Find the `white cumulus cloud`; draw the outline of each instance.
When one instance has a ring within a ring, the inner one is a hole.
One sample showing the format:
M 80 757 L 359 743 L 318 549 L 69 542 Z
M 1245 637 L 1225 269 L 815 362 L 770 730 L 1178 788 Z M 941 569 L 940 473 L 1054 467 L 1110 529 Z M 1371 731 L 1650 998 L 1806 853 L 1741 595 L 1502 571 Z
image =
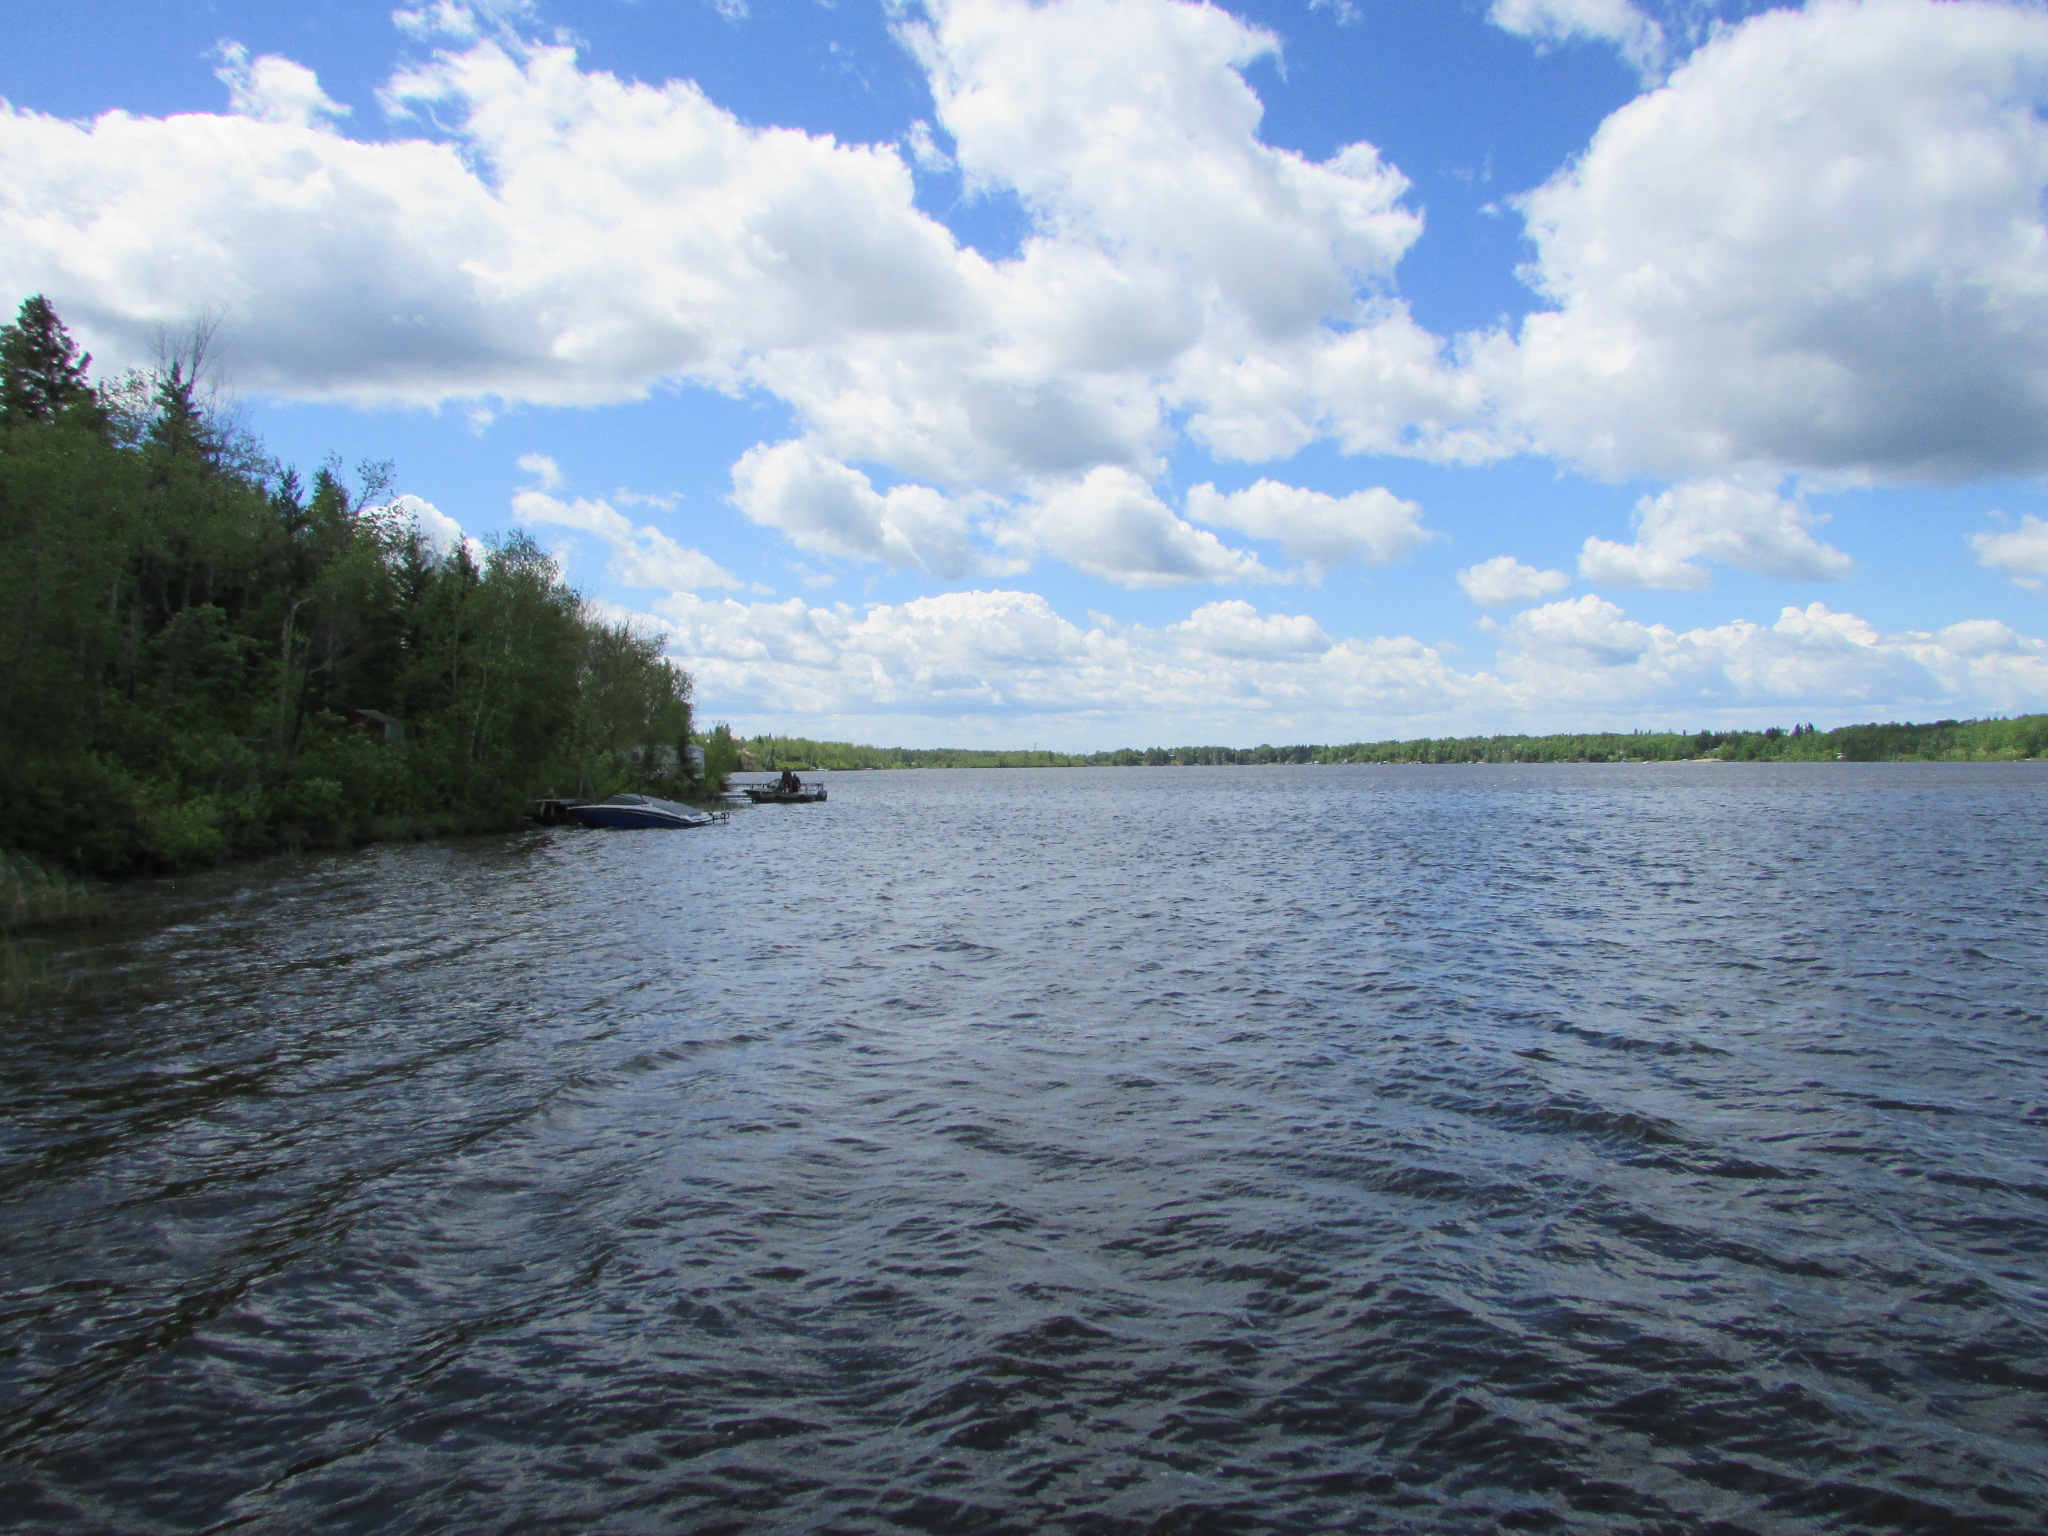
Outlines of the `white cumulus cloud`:
M 2048 579 L 2048 522 L 2033 514 L 2024 514 L 2015 528 L 1973 534 L 1969 541 L 1981 564 L 2004 570 L 2018 585 L 2038 590 Z
M 1498 337 L 1473 353 L 1508 417 L 1533 445 L 1607 473 L 1719 474 L 1735 467 L 1800 468 L 1852 477 L 1955 479 L 2048 466 L 2048 121 L 2048 15 L 2038 6 L 1976 0 L 1817 0 L 1802 10 L 1770 10 L 1714 37 L 1654 90 L 1609 116 L 1582 157 L 1522 203 L 1537 250 L 1531 278 L 1556 307 L 1527 317 L 1514 343 Z
M 1339 496 L 1263 479 L 1247 489 L 1226 494 L 1205 483 L 1192 488 L 1187 495 L 1187 513 L 1192 520 L 1213 527 L 1231 528 L 1257 538 L 1279 542 L 1290 556 L 1305 563 L 1315 577 L 1349 560 L 1377 566 L 1404 558 L 1432 535 L 1421 525 L 1421 508 L 1381 487 Z
M 711 587 L 736 588 L 746 584 L 704 553 L 682 546 L 670 535 L 654 527 L 636 525 L 605 500 L 589 498 L 564 499 L 550 493 L 562 485 L 562 475 L 553 458 L 529 453 L 518 460 L 520 467 L 536 477 L 539 485 L 515 493 L 511 503 L 514 517 L 524 524 L 555 526 L 593 535 L 609 548 L 611 576 L 626 587 L 641 590 L 678 591 Z
M 1154 474 L 1179 425 L 1223 456 L 1270 458 L 1329 433 L 1349 449 L 1482 454 L 1481 389 L 1409 315 L 1393 288 L 1394 268 L 1422 231 L 1403 176 L 1363 142 L 1316 159 L 1265 142 L 1245 66 L 1276 49 L 1273 37 L 1217 8 L 1166 0 L 932 0 L 899 27 L 930 78 L 938 120 L 907 139 L 910 155 L 938 168 L 940 128 L 968 185 L 1020 197 L 1031 225 L 1015 257 L 991 262 L 920 210 L 903 149 L 742 123 L 689 82 L 639 83 L 582 66 L 571 46 L 523 39 L 524 5 L 418 5 L 398 20 L 437 51 L 389 80 L 378 101 L 411 138 L 352 140 L 327 125 L 336 108 L 302 65 L 233 53 L 222 70 L 237 111 L 155 119 L 111 112 L 87 124 L 0 109 L 0 289 L 47 292 L 105 363 L 147 360 L 159 328 L 217 313 L 220 351 L 241 389 L 370 404 L 498 400 L 588 404 L 636 398 L 664 380 L 767 389 L 791 404 L 817 462 L 875 466 L 949 500 L 1081 482 L 1104 466 Z M 938 571 L 986 568 L 931 542 L 951 513 L 906 504 L 878 548 Z M 1183 523 L 1168 570 L 1223 567 Z M 1110 500 L 1109 543 L 1131 532 L 1127 507 Z
M 518 457 L 516 461 L 518 467 L 534 477 L 540 490 L 552 491 L 562 487 L 563 475 L 557 462 L 552 457 L 537 453 L 528 453 Z
M 236 102 L 255 115 L 142 118 L 114 112 L 82 125 L 10 108 L 0 113 L 0 287 L 48 291 L 108 358 L 146 357 L 157 325 L 219 312 L 226 357 L 241 387 L 295 396 L 420 402 L 488 396 L 559 403 L 631 399 L 665 376 L 729 378 L 751 358 L 787 345 L 832 345 L 851 333 L 896 334 L 958 324 L 972 260 L 912 203 L 911 175 L 895 151 L 740 123 L 685 81 L 650 87 L 579 68 L 573 50 L 490 35 L 397 76 L 381 94 L 387 110 L 447 124 L 450 136 L 359 143 L 317 125 L 317 82 L 283 60 L 230 67 Z
M 320 124 L 335 108 L 302 65 L 234 53 L 223 68 L 238 115 L 148 118 L 113 112 L 84 125 L 10 108 L 0 114 L 0 287 L 50 293 L 105 360 L 145 359 L 158 326 L 213 312 L 240 387 L 301 397 L 420 403 L 486 397 L 568 404 L 630 399 L 664 378 L 765 385 L 795 405 L 827 454 L 940 481 L 1015 479 L 1146 460 L 1170 402 L 1233 442 L 1282 441 L 1326 417 L 1383 437 L 1407 430 L 1407 409 L 1371 423 L 1311 379 L 1272 391 L 1256 380 L 1311 364 L 1336 377 L 1374 367 L 1410 378 L 1417 401 L 1442 388 L 1435 344 L 1385 295 L 1394 265 L 1421 231 L 1401 176 L 1361 143 L 1318 163 L 1260 141 L 1258 99 L 1239 74 L 1273 39 L 1218 10 L 1166 0 L 947 0 L 905 33 L 930 71 L 942 118 L 970 182 L 1016 190 L 1034 223 L 1017 258 L 991 264 L 916 207 L 914 182 L 899 150 L 741 123 L 686 80 L 646 85 L 580 67 L 572 48 L 523 41 L 472 7 L 422 9 L 409 24 L 446 45 L 380 93 L 387 112 L 435 125 L 438 137 L 356 142 Z
M 408 525 L 417 529 L 429 547 L 442 556 L 450 555 L 457 547 L 467 547 L 479 563 L 487 552 L 482 542 L 468 536 L 458 521 L 424 498 L 408 493 L 397 496 L 381 507 L 365 509 L 369 517 L 396 525 L 401 529 Z
M 1343 741 L 1508 728 L 1577 729 L 1683 715 L 1700 723 L 1738 723 L 1849 710 L 1849 718 L 1932 712 L 1960 715 L 2048 706 L 2048 644 L 1990 620 L 1893 635 L 1820 604 L 1785 608 L 1773 624 L 1740 621 L 1682 631 L 1637 620 L 1596 595 L 1529 610 L 1503 626 L 1495 663 L 1464 670 L 1440 649 L 1406 636 L 1335 640 L 1305 615 L 1265 614 L 1239 598 L 1202 604 L 1183 620 L 1158 626 L 1069 621 L 1037 593 L 964 591 L 897 604 L 811 606 L 800 599 L 752 603 L 679 594 L 655 604 L 673 654 L 695 673 L 704 707 L 763 729 L 800 726 L 866 740 L 1018 744 L 1033 735 L 1075 748 L 1147 742 Z
M 824 454 L 807 441 L 795 440 L 749 450 L 734 468 L 734 503 L 753 522 L 780 530 L 799 548 L 826 555 L 955 577 L 983 568 L 988 562 L 971 542 L 968 507 L 928 486 L 909 484 L 878 492 L 867 475 Z
M 1651 75 L 1663 60 L 1666 39 L 1661 25 L 1626 0 L 1494 0 L 1487 17 L 1491 23 L 1503 30 L 1548 44 L 1582 40 L 1610 44 L 1640 73 Z
M 1817 514 L 1768 490 L 1720 480 L 1682 485 L 1639 501 L 1635 514 L 1636 538 L 1629 545 L 1589 536 L 1579 558 L 1579 574 L 1594 585 L 1689 590 L 1705 588 L 1711 577 L 1699 560 L 1710 559 L 1752 572 L 1785 579 L 1840 580 L 1853 572 L 1851 558 L 1814 537 Z
M 1571 577 L 1563 571 L 1528 566 L 1511 556 L 1500 555 L 1457 572 L 1458 583 L 1472 601 L 1484 607 L 1502 607 L 1535 600 L 1552 595 L 1570 585 Z
M 218 52 L 223 64 L 215 73 L 229 88 L 231 106 L 236 113 L 265 122 L 303 127 L 348 114 L 351 109 L 330 99 L 319 85 L 315 72 L 296 62 L 276 55 L 261 55 L 252 60 L 243 45 L 226 42 Z
M 1436 719 L 1475 696 L 1493 697 L 1494 685 L 1458 675 L 1437 651 L 1410 639 L 1333 642 L 1306 616 L 1264 615 L 1236 600 L 1204 605 L 1180 623 L 1159 627 L 1072 623 L 1036 593 L 969 591 L 862 608 L 712 600 L 681 594 L 656 606 L 675 655 L 693 670 L 705 708 L 762 723 L 806 721 L 860 738 L 1017 742 L 1017 732 L 1040 728 L 1068 743 L 1079 734 L 1105 746 L 1119 735 L 1154 741 L 1162 731 L 1188 740 L 1291 739 L 1338 716 Z
M 1239 598 L 1202 605 L 1185 620 L 1167 627 L 1164 634 L 1191 650 L 1213 656 L 1244 658 L 1294 658 L 1322 654 L 1335 644 L 1317 621 L 1308 615 L 1262 614 L 1252 604 Z
M 1424 226 L 1404 175 L 1367 142 L 1313 157 L 1268 142 L 1246 68 L 1277 50 L 1275 37 L 1218 7 L 1170 0 L 934 0 L 893 13 L 932 90 L 934 119 L 893 145 L 743 123 L 689 81 L 637 82 L 586 66 L 566 43 L 533 41 L 531 5 L 438 1 L 398 16 L 432 51 L 378 96 L 401 137 L 349 139 L 311 70 L 230 47 L 221 64 L 231 111 L 152 118 L 113 112 L 83 124 L 0 105 L 0 291 L 48 293 L 105 365 L 148 360 L 160 329 L 217 313 L 222 358 L 244 390 L 368 403 L 608 403 L 676 381 L 776 394 L 797 416 L 795 444 L 761 444 L 735 467 L 736 504 L 807 551 L 958 578 L 1052 557 L 1124 586 L 1269 579 L 1397 558 L 1422 528 L 1387 492 L 1339 498 L 1270 482 L 1173 511 L 1150 489 L 1183 435 L 1222 460 L 1269 461 L 1313 444 L 1468 462 L 1533 448 L 1610 476 L 1952 478 L 2048 467 L 2048 12 L 1998 0 L 1818 0 L 1721 29 L 1655 89 L 1610 116 L 1580 158 L 1523 201 L 1545 307 L 1514 330 L 1445 340 L 1414 322 L 1395 279 Z M 1585 556 L 1604 584 L 1698 584 L 1709 562 L 1815 578 L 1847 568 L 1795 512 L 1706 534 L 1678 502 Z M 1626 0 L 1492 0 L 1493 21 L 1542 42 L 1603 39 L 1649 68 L 1661 34 Z M 1020 201 L 1028 226 L 1014 256 L 985 258 L 920 209 L 908 156 Z M 1295 568 L 1275 572 L 1208 528 L 1279 539 Z
M 928 70 L 941 115 L 969 181 L 1011 188 L 1044 214 L 1045 237 L 1087 251 L 1119 254 L 1123 265 L 1177 278 L 1168 297 L 1184 312 L 1179 324 L 1133 331 L 1124 355 L 1135 363 L 1157 362 L 1160 343 L 1194 341 L 1206 309 L 1223 310 L 1255 334 L 1297 333 L 1349 308 L 1357 282 L 1384 279 L 1421 230 L 1418 217 L 1395 206 L 1407 183 L 1366 144 L 1352 145 L 1321 164 L 1259 142 L 1260 102 L 1239 71 L 1277 46 L 1275 38 L 1220 9 L 1154 0 L 936 0 L 906 34 Z
M 1201 581 L 1264 581 L 1278 578 L 1251 553 L 1230 548 L 1205 529 L 1195 527 L 1162 502 L 1144 479 L 1127 469 L 1104 465 L 1078 480 L 1050 488 L 1016 512 L 1004 536 L 1014 549 L 1046 552 L 1084 572 L 1134 590 Z
M 1936 631 L 1884 635 L 1856 615 L 1832 611 L 1821 603 L 1785 608 L 1771 626 L 1743 620 L 1683 632 L 1631 620 L 1616 604 L 1591 595 L 1518 614 L 1503 630 L 1499 672 L 1512 694 L 1526 701 L 1550 697 L 1586 716 L 1652 708 L 1733 709 L 1768 703 L 1884 714 L 1931 710 L 1957 714 L 2037 709 L 2048 696 L 2048 642 L 2025 637 L 1996 622 L 1979 621 Z

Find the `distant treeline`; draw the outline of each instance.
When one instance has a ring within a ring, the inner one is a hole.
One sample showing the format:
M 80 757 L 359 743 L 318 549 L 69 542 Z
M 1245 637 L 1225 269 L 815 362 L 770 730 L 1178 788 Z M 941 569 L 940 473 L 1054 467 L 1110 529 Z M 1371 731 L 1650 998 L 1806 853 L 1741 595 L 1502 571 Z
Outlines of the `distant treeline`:
M 780 736 L 757 736 L 740 743 L 744 762 L 766 768 L 806 766 L 828 769 L 954 767 L 1204 766 L 1209 765 L 1333 764 L 1597 763 L 1632 761 L 1987 761 L 2038 758 L 2048 751 L 2048 714 L 2006 719 L 1853 725 L 1823 732 L 1808 724 L 1748 731 L 1594 733 L 1437 738 L 1330 745 L 1119 749 L 1089 754 L 1018 751 L 877 748 Z
M 600 796 L 630 787 L 689 793 L 690 683 L 651 640 L 595 618 L 534 543 L 517 535 L 488 550 L 438 550 L 388 501 L 388 469 L 364 466 L 352 487 L 332 463 L 304 483 L 214 413 L 195 384 L 199 349 L 155 372 L 96 387 L 52 308 L 32 297 L 0 335 L 0 846 L 93 874 L 189 867 L 279 846 L 512 824 L 537 794 Z
M 787 766 L 839 770 L 916 768 L 1081 766 L 1094 759 L 1038 750 L 994 751 L 943 748 L 933 749 L 882 748 L 788 736 L 763 735 L 737 740 L 742 769 L 777 770 Z

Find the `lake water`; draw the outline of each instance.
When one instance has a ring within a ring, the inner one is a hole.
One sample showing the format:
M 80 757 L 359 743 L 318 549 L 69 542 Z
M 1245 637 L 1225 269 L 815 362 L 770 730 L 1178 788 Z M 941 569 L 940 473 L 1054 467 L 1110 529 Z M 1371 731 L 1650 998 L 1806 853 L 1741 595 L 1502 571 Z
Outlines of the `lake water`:
M 833 775 L 828 805 L 741 810 L 725 828 L 678 833 L 547 832 L 284 861 L 122 892 L 115 923 L 62 941 L 71 984 L 0 1027 L 0 1507 L 26 1532 L 1487 1532 L 2041 1532 L 2048 1503 L 2048 764 L 964 771 Z

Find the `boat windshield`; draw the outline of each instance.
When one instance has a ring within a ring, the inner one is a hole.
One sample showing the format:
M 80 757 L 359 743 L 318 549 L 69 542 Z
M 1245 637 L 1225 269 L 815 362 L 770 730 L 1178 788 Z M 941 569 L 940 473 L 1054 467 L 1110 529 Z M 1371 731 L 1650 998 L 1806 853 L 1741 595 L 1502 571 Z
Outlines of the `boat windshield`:
M 633 794 L 620 794 L 609 798 L 603 803 L 611 805 L 632 806 L 644 805 L 648 803 L 647 797 Z

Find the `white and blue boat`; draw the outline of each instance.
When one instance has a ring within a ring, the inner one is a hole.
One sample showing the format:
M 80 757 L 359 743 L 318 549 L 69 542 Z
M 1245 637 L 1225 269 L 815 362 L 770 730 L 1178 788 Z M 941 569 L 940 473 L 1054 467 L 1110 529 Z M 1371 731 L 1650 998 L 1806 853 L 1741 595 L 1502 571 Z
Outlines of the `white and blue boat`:
M 689 828 L 708 826 L 722 817 L 674 802 L 640 794 L 620 794 L 601 802 L 564 807 L 566 814 L 585 826 L 616 829 Z

